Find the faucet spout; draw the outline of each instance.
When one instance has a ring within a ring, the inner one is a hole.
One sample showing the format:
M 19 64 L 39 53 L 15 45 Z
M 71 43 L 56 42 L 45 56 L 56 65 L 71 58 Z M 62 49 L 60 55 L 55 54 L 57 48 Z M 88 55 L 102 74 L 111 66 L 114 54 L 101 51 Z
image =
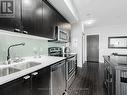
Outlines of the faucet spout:
M 13 47 L 22 45 L 23 46 L 26 44 L 24 43 L 19 43 L 21 44 L 17 44 L 11 45 L 9 46 L 7 52 L 8 50 L 7 57 L 7 61 L 9 61 L 10 57 L 10 49 Z

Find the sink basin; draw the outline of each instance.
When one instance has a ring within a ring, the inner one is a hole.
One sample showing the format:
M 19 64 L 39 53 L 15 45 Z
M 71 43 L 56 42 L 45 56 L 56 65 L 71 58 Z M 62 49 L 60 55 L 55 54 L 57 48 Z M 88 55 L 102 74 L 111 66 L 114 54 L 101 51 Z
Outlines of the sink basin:
M 0 67 L 0 77 L 8 75 L 22 70 L 32 67 L 42 64 L 38 62 L 24 62 L 26 63 L 22 63 L 11 66 L 5 67 Z
M 14 68 L 22 70 L 32 67 L 42 64 L 38 62 L 24 62 L 26 63 L 17 64 L 13 66 Z
M 0 77 L 8 75 L 19 71 L 21 70 L 15 68 L 9 67 L 2 67 L 4 68 L 0 68 Z

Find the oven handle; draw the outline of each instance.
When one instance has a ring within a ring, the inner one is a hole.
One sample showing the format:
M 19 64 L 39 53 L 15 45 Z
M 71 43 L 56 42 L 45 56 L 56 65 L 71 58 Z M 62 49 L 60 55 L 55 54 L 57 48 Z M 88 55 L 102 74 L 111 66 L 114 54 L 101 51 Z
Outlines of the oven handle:
M 62 66 L 66 64 L 64 63 L 57 63 L 57 64 L 52 66 L 52 71 L 56 71 L 57 69 L 62 67 Z

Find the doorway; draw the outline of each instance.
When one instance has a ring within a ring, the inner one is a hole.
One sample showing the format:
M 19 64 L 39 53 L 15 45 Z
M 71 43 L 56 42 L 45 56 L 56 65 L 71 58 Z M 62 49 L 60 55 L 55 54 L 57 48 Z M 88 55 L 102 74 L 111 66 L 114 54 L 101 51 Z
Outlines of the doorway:
M 99 35 L 87 35 L 87 61 L 92 62 L 99 62 Z

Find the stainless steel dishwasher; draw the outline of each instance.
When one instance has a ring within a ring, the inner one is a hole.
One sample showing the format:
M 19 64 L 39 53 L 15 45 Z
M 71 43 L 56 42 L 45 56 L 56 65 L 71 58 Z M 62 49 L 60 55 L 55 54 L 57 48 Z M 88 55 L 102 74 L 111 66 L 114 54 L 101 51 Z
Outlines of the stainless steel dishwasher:
M 65 60 L 61 61 L 57 63 L 52 66 L 51 67 L 51 95 L 64 95 L 65 94 L 66 84 L 66 80 L 65 76 L 66 78 L 65 73 L 66 75 L 65 70 Z

